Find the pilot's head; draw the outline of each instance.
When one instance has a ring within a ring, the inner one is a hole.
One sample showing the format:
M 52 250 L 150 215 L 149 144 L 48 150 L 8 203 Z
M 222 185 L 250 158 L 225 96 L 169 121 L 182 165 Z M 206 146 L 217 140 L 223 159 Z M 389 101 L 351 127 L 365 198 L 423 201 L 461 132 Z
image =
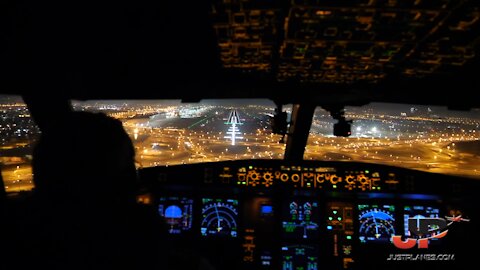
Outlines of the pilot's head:
M 120 121 L 100 113 L 72 112 L 68 117 L 42 133 L 34 152 L 33 168 L 36 193 L 49 195 L 52 199 L 62 198 L 84 204 L 93 204 L 100 207 L 102 202 L 115 204 L 134 201 L 134 196 L 136 173 L 134 163 L 134 150 L 133 145 L 128 135 L 125 131 Z

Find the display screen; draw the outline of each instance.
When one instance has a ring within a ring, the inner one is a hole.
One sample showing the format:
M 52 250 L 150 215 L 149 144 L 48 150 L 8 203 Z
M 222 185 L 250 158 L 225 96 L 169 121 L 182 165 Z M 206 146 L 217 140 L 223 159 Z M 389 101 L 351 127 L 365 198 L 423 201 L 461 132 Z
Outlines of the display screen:
M 261 216 L 269 216 L 273 215 L 273 207 L 272 205 L 262 204 L 260 208 L 260 212 Z
M 283 246 L 281 254 L 282 256 L 282 270 L 318 270 L 318 247 L 310 245 L 291 245 L 289 246 Z
M 404 206 L 404 230 L 405 228 L 404 234 L 405 236 L 412 237 L 412 234 L 409 229 L 409 221 L 408 223 L 409 218 L 415 218 L 419 219 L 424 218 L 438 218 L 439 216 L 439 209 L 437 208 L 432 207 L 428 206 L 421 206 L 418 205 L 414 206 Z M 430 230 L 434 231 L 436 229 L 434 228 L 430 228 Z M 427 237 L 430 235 L 426 235 L 423 237 Z
M 319 221 L 318 212 L 318 202 L 311 200 L 299 199 L 289 200 L 287 205 L 284 205 L 284 209 L 282 225 L 283 229 L 285 235 L 296 239 L 301 238 L 308 239 L 306 238 L 316 237 L 318 234 Z
M 394 219 L 395 207 L 392 205 L 371 205 L 364 204 L 358 205 L 359 215 L 359 236 L 360 242 L 364 243 L 369 242 L 386 242 L 391 241 L 391 237 L 395 234 L 395 217 Z
M 188 198 L 180 197 L 161 197 L 159 201 L 158 211 L 161 217 L 163 217 L 168 227 L 168 232 L 171 234 L 180 234 L 183 232 L 188 231 L 192 228 L 193 206 L 193 200 Z
M 202 201 L 202 209 L 201 216 L 202 214 L 201 229 L 201 236 L 216 236 L 233 237 L 237 237 L 238 221 L 238 200 L 232 199 L 219 199 L 204 198 Z

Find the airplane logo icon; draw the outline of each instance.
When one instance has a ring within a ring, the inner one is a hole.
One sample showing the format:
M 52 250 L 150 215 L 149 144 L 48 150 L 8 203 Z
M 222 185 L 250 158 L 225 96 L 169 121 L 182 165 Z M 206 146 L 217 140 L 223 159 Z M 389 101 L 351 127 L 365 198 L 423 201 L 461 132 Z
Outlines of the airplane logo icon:
M 450 217 L 449 216 L 445 216 L 446 220 L 449 221 L 451 221 L 446 225 L 448 226 L 452 224 L 454 222 L 469 222 L 470 220 L 471 219 L 466 219 L 462 218 L 462 216 L 460 215 L 456 216 L 454 215 Z

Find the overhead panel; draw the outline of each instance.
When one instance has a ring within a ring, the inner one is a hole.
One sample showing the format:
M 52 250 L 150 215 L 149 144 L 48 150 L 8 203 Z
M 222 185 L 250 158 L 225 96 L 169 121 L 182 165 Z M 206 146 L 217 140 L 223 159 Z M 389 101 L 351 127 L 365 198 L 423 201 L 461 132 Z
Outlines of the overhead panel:
M 223 67 L 248 72 L 258 71 L 267 73 L 273 76 L 280 82 L 293 82 L 348 84 L 358 82 L 377 83 L 391 74 L 407 77 L 420 77 L 436 73 L 448 73 L 465 64 L 475 56 L 475 44 L 480 34 L 480 5 L 477 1 L 437 0 L 295 0 L 287 1 L 245 0 L 216 0 L 212 8 Z

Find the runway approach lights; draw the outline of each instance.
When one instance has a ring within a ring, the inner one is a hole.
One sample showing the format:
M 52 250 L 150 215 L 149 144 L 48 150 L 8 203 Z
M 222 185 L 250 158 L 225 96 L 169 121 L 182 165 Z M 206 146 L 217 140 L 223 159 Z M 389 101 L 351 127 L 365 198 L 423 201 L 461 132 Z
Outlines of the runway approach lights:
M 243 138 L 239 129 L 238 126 L 242 124 L 239 116 L 237 110 L 233 109 L 230 113 L 226 123 L 225 124 L 229 125 L 228 129 L 227 133 L 226 131 L 227 136 L 223 137 L 230 140 L 232 146 L 236 145 L 237 138 L 238 139 L 243 139 Z

